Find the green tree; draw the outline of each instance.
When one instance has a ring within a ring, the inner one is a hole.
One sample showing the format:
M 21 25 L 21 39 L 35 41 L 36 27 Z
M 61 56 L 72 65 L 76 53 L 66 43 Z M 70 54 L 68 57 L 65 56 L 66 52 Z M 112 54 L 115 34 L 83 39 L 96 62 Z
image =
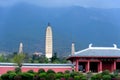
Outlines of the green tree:
M 58 57 L 57 58 L 57 53 L 54 53 L 53 57 L 51 58 L 51 62 L 54 63 L 60 63 L 60 61 Z
M 50 61 L 44 56 L 40 56 L 39 59 L 39 63 L 48 63 Z
M 24 62 L 25 54 L 24 53 L 20 53 L 16 55 L 15 55 L 13 59 L 13 60 L 18 66 L 19 67 L 21 68 L 22 66 L 23 60 Z
M 0 62 L 5 62 L 5 57 L 2 53 L 0 56 Z

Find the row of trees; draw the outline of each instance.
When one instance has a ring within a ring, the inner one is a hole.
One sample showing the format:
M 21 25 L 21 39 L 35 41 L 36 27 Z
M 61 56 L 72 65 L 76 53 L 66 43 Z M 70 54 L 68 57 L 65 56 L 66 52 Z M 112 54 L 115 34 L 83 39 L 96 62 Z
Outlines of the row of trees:
M 50 60 L 45 57 L 44 55 L 39 55 L 41 56 L 37 55 L 34 54 L 32 55 L 26 53 L 25 52 L 23 58 L 24 56 L 24 62 L 29 63 L 67 63 L 68 62 L 65 57 L 59 58 L 58 59 L 57 53 L 54 53 L 54 55 Z M 15 52 L 13 54 L 9 54 L 5 55 L 1 54 L 0 57 L 0 62 L 14 62 L 14 59 L 13 58 L 19 53 Z M 19 54 L 18 56 L 20 56 Z M 17 60 L 17 59 L 16 58 L 16 60 Z
M 18 55 L 17 53 L 14 53 L 14 56 L 12 56 L 12 57 L 11 56 L 4 56 L 4 55 L 0 55 L 0 62 L 13 62 L 16 63 L 18 65 L 18 67 L 21 67 L 24 60 L 25 59 L 25 54 L 24 53 L 19 53 Z M 11 58 L 10 57 L 11 57 Z
M 46 71 L 43 69 L 39 69 L 38 72 L 34 72 L 33 70 L 30 70 L 26 72 L 21 72 L 21 70 L 16 69 L 13 71 L 9 71 L 5 74 L 1 75 L 0 79 L 1 77 L 1 80 L 87 80 L 86 76 L 81 73 L 77 72 L 64 71 L 66 72 L 62 73 L 64 72 L 60 72 L 54 73 L 56 72 L 50 69 Z
M 54 73 L 56 72 L 50 69 L 46 71 L 43 69 L 39 69 L 38 72 L 34 72 L 33 70 L 30 70 L 26 72 L 21 72 L 20 68 L 17 68 L 13 71 L 9 71 L 6 73 L 0 76 L 0 80 L 120 80 L 120 75 L 115 73 L 113 74 L 112 74 L 107 70 L 106 70 L 101 73 L 93 74 L 90 72 L 89 72 L 85 74 L 81 73 L 82 72 L 78 72 L 72 71 L 73 72 L 68 71 L 68 70 L 63 73 L 64 72 L 60 72 Z

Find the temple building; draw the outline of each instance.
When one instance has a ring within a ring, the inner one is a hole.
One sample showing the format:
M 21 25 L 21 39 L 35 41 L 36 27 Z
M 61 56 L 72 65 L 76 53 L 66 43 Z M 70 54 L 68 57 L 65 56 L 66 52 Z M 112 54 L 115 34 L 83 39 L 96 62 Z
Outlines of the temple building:
M 113 43 L 114 47 L 92 47 L 92 44 L 90 44 L 88 48 L 80 51 L 76 52 L 68 57 L 67 59 L 71 61 L 75 66 L 74 67 L 75 71 L 90 72 L 90 71 L 93 72 L 101 72 L 105 70 L 110 70 L 108 71 L 113 72 L 115 70 L 120 70 L 120 49 L 116 47 L 118 46 L 114 44 Z

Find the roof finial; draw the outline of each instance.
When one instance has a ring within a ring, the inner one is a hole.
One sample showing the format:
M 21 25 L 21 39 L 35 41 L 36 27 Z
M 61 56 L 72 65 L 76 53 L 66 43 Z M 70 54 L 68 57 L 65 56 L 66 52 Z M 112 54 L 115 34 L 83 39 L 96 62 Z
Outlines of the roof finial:
M 117 48 L 117 45 L 115 44 L 113 44 L 114 48 Z
M 48 26 L 50 26 L 50 23 L 48 21 Z
M 93 47 L 92 46 L 92 42 L 90 45 L 89 43 L 89 48 Z

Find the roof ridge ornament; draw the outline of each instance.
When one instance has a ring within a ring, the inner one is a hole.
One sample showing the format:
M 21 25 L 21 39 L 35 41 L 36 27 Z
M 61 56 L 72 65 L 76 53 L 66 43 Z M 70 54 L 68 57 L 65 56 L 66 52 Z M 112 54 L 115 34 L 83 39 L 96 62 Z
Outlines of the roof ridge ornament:
M 93 46 L 92 42 L 90 45 L 89 43 L 89 48 L 92 48 L 92 44 Z
M 114 48 L 117 48 L 117 45 L 115 44 L 113 44 Z

